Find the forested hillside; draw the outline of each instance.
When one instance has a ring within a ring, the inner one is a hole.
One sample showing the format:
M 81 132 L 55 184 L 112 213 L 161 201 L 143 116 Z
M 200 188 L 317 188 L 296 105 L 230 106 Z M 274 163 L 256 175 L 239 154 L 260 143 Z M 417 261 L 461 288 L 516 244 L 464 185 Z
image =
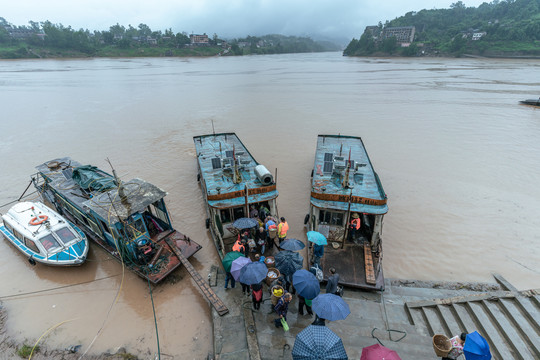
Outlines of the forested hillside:
M 380 33 L 370 31 L 366 32 L 358 39 L 353 39 L 345 50 L 344 55 L 354 56 L 375 55 L 400 55 L 407 56 L 430 55 L 450 55 L 459 56 L 466 54 L 488 56 L 540 56 L 540 0 L 495 0 L 490 3 L 484 3 L 477 8 L 471 7 L 466 7 L 462 1 L 455 2 L 447 9 L 422 10 L 417 12 L 410 11 L 405 15 L 383 24 L 379 23 Z M 379 35 L 384 34 L 384 29 L 403 26 L 415 26 L 414 42 L 402 46 L 399 42 Z
M 171 29 L 155 31 L 145 24 L 140 24 L 136 27 L 117 24 L 112 26 L 107 31 L 91 31 L 87 29 L 76 30 L 71 27 L 60 24 L 54 24 L 49 21 L 39 22 L 30 21 L 28 26 L 15 26 L 0 16 L 0 58 L 85 57 L 113 56 L 122 57 L 145 56 L 210 56 L 219 54 L 225 55 L 263 54 L 332 51 L 340 50 L 337 45 L 315 41 L 307 37 L 302 37 L 275 35 L 267 35 L 259 37 L 248 36 L 244 39 L 236 39 L 224 40 L 219 38 L 217 33 L 207 37 L 205 43 L 191 43 L 190 36 L 185 32 L 174 33 Z

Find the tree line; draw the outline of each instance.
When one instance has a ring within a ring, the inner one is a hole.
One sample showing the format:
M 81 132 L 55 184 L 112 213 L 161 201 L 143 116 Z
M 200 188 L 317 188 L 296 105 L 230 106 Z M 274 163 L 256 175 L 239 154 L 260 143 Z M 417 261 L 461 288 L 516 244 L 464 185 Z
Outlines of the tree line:
M 115 54 L 122 56 L 129 56 L 133 54 L 142 54 L 149 56 L 157 54 L 168 55 L 197 54 L 189 53 L 180 53 L 177 49 L 182 49 L 188 46 L 191 42 L 189 35 L 185 32 L 173 32 L 172 29 L 154 31 L 148 25 L 141 23 L 136 27 L 117 24 L 109 27 L 109 30 L 101 31 L 82 29 L 76 30 L 71 27 L 52 23 L 48 21 L 41 22 L 29 21 L 29 26 L 16 26 L 7 22 L 4 18 L 0 17 L 0 47 L 6 50 L 0 53 L 0 57 L 9 58 L 30 57 L 41 49 L 53 49 L 61 54 L 68 52 L 76 52 L 83 56 L 95 56 Z M 285 36 L 279 35 L 252 36 L 226 41 L 221 39 L 215 33 L 207 38 L 209 49 L 199 52 L 200 55 L 214 55 L 218 53 L 232 55 L 255 54 L 272 54 L 306 52 L 335 51 L 340 50 L 338 45 L 327 43 L 318 42 L 306 37 Z
M 388 27 L 414 26 L 416 30 L 414 41 L 409 47 L 400 48 L 389 39 L 378 39 L 369 32 L 365 32 L 359 39 L 353 39 L 344 51 L 344 55 L 370 55 L 378 53 L 411 56 L 418 55 L 421 50 L 444 54 L 452 54 L 458 56 L 467 53 L 482 55 L 511 53 L 525 55 L 540 55 L 540 0 L 494 0 L 489 3 L 484 3 L 477 7 L 468 7 L 461 1 L 451 4 L 449 9 L 422 10 L 417 12 L 412 11 L 391 21 L 387 21 L 384 25 L 379 22 L 381 32 Z M 474 40 L 469 36 L 473 33 L 486 33 L 478 40 Z

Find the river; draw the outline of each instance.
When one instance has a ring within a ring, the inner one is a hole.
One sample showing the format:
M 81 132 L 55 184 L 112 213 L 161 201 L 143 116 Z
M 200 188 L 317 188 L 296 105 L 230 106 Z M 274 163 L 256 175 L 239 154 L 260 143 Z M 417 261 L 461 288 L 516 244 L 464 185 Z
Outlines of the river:
M 305 239 L 303 221 L 309 207 L 310 177 L 318 134 L 343 134 L 361 136 L 388 196 L 389 211 L 385 218 L 383 237 L 385 277 L 459 281 L 492 281 L 491 273 L 498 272 L 520 289 L 540 288 L 540 140 L 540 109 L 517 104 L 519 100 L 538 97 L 540 64 L 535 60 L 407 58 L 380 59 L 343 57 L 338 53 L 199 58 L 161 58 L 0 61 L 0 134 L 0 205 L 17 198 L 23 192 L 36 165 L 64 155 L 108 170 L 107 157 L 125 181 L 138 176 L 168 191 L 166 199 L 174 226 L 204 246 L 191 261 L 204 278 L 218 257 L 204 225 L 205 213 L 196 175 L 196 161 L 192 136 L 215 132 L 236 132 L 257 160 L 271 170 L 278 169 L 279 210 L 291 225 L 290 236 Z M 158 351 L 148 284 L 127 271 L 122 282 L 122 267 L 99 248 L 92 247 L 88 262 L 79 268 L 32 267 L 10 244 L 1 240 L 0 298 L 8 312 L 7 328 L 11 337 L 32 343 L 53 326 L 57 326 L 41 342 L 59 348 L 82 344 L 81 352 L 98 353 L 125 346 L 128 351 L 149 358 Z M 211 349 L 212 329 L 209 307 L 184 268 L 174 274 L 179 282 L 161 284 L 153 290 L 162 353 L 182 358 L 202 359 Z

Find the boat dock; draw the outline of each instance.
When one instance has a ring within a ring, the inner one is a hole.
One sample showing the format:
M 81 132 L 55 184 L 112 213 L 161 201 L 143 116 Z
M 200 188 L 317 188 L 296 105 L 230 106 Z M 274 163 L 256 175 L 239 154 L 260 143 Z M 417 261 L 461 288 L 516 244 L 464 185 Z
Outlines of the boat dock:
M 486 291 L 467 289 L 450 289 L 406 286 L 406 282 L 385 279 L 385 291 L 363 291 L 356 289 L 345 289 L 344 299 L 350 306 L 351 314 L 343 321 L 327 322 L 327 326 L 341 338 L 350 359 L 359 359 L 363 347 L 374 345 L 379 341 L 385 346 L 396 351 L 403 360 L 438 359 L 433 349 L 432 337 L 435 333 L 452 337 L 461 333 L 477 331 L 488 340 L 494 360 L 540 359 L 540 290 L 519 291 L 499 275 L 494 275 L 496 283 Z M 259 311 L 252 310 L 251 297 L 242 296 L 240 285 L 233 289 L 223 289 L 224 275 L 216 266 L 211 272 L 210 283 L 231 312 L 223 317 L 213 310 L 214 332 L 214 359 L 244 359 L 249 360 L 292 359 L 292 351 L 296 335 L 315 319 L 311 316 L 298 314 L 298 301 L 295 295 L 289 307 L 288 322 L 291 331 L 285 333 L 282 328 L 275 328 L 273 322 L 276 315 L 270 313 L 271 305 L 268 292 L 264 292 L 262 305 Z

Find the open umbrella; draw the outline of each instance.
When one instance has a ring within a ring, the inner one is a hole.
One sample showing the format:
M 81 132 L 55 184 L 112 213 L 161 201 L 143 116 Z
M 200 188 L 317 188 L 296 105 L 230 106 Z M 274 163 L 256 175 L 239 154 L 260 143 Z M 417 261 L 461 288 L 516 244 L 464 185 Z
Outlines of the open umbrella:
M 279 246 L 280 248 L 285 250 L 296 251 L 301 250 L 305 248 L 305 244 L 301 241 L 297 239 L 294 239 L 290 238 L 292 239 L 287 239 L 282 242 Z
M 313 299 L 312 306 L 313 311 L 321 318 L 332 321 L 345 319 L 350 313 L 349 305 L 340 297 L 336 295 L 332 294 L 320 294 Z
M 222 261 L 223 266 L 226 272 L 230 272 L 232 263 L 234 260 L 240 257 L 244 257 L 244 254 L 240 253 L 242 252 L 232 251 L 234 252 L 230 252 L 225 255 Z
M 467 334 L 465 344 L 463 350 L 466 360 L 490 360 L 492 357 L 490 350 L 489 345 L 485 339 L 476 331 L 472 332 L 474 333 Z
M 259 283 L 266 278 L 268 270 L 265 264 L 261 262 L 253 262 L 246 265 L 240 270 L 240 274 L 237 280 L 245 284 L 250 285 Z
M 309 300 L 314 299 L 320 292 L 320 284 L 316 277 L 311 272 L 303 269 L 296 271 L 293 275 L 293 285 L 299 295 Z
M 240 274 L 241 269 L 246 265 L 252 262 L 249 258 L 243 257 L 239 257 L 233 261 L 231 265 L 231 269 L 230 272 L 232 275 L 234 279 L 238 281 Z
M 308 231 L 307 233 L 308 241 L 312 242 L 318 245 L 327 245 L 327 240 L 325 236 L 319 232 L 315 231 Z
M 294 360 L 330 359 L 337 360 L 342 359 L 346 360 L 348 357 L 341 339 L 331 330 L 325 326 L 318 326 L 310 325 L 300 332 L 296 337 L 292 352 L 292 356 Z
M 275 267 L 279 270 L 281 274 L 288 275 L 293 275 L 295 271 L 301 269 L 303 266 L 303 257 L 299 253 L 290 251 L 289 250 L 285 250 L 278 253 L 274 256 L 275 262 Z
M 258 225 L 258 221 L 256 219 L 252 218 L 240 218 L 236 220 L 235 220 L 232 225 L 234 228 L 241 229 L 247 229 L 252 228 Z
M 379 344 L 375 344 L 367 347 L 363 347 L 361 355 L 360 360 L 401 360 L 398 354 L 393 350 L 387 348 Z

